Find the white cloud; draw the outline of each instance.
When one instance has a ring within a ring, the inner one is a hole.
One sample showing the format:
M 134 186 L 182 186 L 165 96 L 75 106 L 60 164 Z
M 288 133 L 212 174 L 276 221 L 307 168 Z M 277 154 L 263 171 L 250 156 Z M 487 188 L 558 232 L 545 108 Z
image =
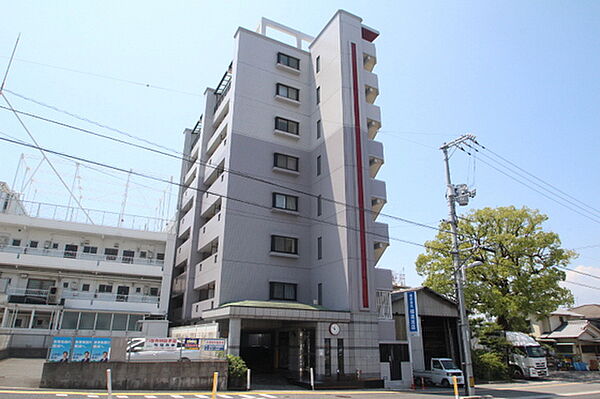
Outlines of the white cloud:
M 588 266 L 581 265 L 573 268 L 574 271 L 568 271 L 566 273 L 566 281 L 560 285 L 571 290 L 575 299 L 575 306 L 587 304 L 600 304 L 600 278 L 600 267 Z M 590 274 L 588 275 L 580 274 L 575 271 Z M 591 277 L 589 275 L 597 276 L 598 278 Z M 589 288 L 584 286 L 594 287 L 596 288 Z M 570 284 L 569 281 L 577 284 Z

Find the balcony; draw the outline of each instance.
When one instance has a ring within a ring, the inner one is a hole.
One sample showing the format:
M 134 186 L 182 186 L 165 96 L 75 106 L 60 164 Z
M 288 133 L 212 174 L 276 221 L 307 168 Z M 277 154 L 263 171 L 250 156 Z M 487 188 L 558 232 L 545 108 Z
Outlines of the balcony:
M 371 203 L 372 219 L 375 220 L 378 216 L 387 201 L 386 185 L 384 181 L 372 179 L 370 183 L 371 193 Z
M 173 220 L 145 216 L 105 211 L 101 210 L 86 208 L 84 213 L 81 208 L 38 202 L 26 201 L 15 199 L 9 199 L 7 205 L 0 211 L 0 215 L 27 216 L 36 218 L 86 224 L 93 224 L 99 226 L 104 226 L 144 231 L 160 232 L 165 231 L 165 229 Z
M 207 145 L 206 155 L 209 157 L 214 153 L 221 143 L 226 139 L 227 133 L 228 123 L 224 123 L 217 129 L 209 139 Z
M 159 297 L 155 296 L 135 294 L 99 293 L 84 292 L 69 290 L 64 290 L 61 296 L 64 300 L 64 307 L 68 309 L 104 310 L 123 311 L 140 311 L 151 312 L 158 310 L 159 301 Z
M 374 53 L 375 53 L 375 49 L 374 45 L 371 44 L 373 54 L 363 53 L 363 65 L 365 70 L 371 72 L 374 68 L 376 64 L 377 60 Z
M 192 208 L 182 217 L 180 221 L 179 234 L 179 238 L 189 235 L 189 233 L 193 224 L 194 220 L 194 218 L 195 208 Z
M 219 145 L 214 152 L 209 158 L 205 167 L 205 177 L 209 174 L 214 171 L 214 166 L 224 164 L 224 160 L 226 156 L 227 151 L 227 147 L 224 145 Z
M 364 71 L 363 75 L 363 79 L 365 86 L 365 98 L 368 103 L 373 104 L 379 94 L 379 88 L 377 75 L 368 71 Z
M 176 252 L 175 267 L 179 266 L 187 261 L 190 255 L 191 249 L 191 239 L 188 239 L 182 244 L 177 248 Z
M 375 178 L 380 168 L 384 164 L 383 148 L 383 144 L 377 141 L 369 140 L 367 143 L 367 148 L 369 159 L 370 177 Z
M 196 197 L 197 189 L 197 185 L 198 179 L 196 178 L 184 192 L 182 196 L 181 203 L 181 211 L 186 212 L 192 207 L 194 198 Z
M 184 293 L 186 288 L 187 272 L 185 272 L 180 275 L 174 278 L 171 292 L 171 296 L 176 296 L 180 295 Z
M 387 224 L 377 222 L 373 222 L 370 233 L 374 247 L 375 265 L 379 260 L 389 245 L 389 228 Z
M 201 214 L 204 218 L 207 212 L 217 204 L 217 201 L 221 201 L 222 196 L 226 194 L 227 187 L 225 181 L 219 178 L 207 189 L 207 193 L 203 194 L 202 203 Z
M 200 227 L 198 243 L 198 248 L 202 248 L 220 234 L 221 230 L 221 213 L 213 216 L 201 227 Z
M 183 184 L 188 187 L 190 186 L 195 179 L 197 175 L 197 173 L 199 169 L 198 165 L 200 165 L 196 162 L 192 164 L 191 165 L 187 172 L 186 172 Z
M 55 249 L 34 248 L 24 247 L 5 246 L 5 247 L 0 246 L 0 253 L 17 254 L 17 259 L 26 256 L 39 256 L 55 258 L 61 258 L 66 261 L 75 260 L 83 260 L 101 263 L 99 262 L 132 264 L 141 265 L 163 266 L 164 260 L 149 258 L 142 258 L 133 256 L 111 255 L 94 254 L 84 253 L 80 251 L 67 251 Z
M 33 289 L 27 288 L 23 288 L 9 287 L 6 291 L 7 298 L 9 303 L 37 304 L 48 304 L 50 298 L 50 290 Z

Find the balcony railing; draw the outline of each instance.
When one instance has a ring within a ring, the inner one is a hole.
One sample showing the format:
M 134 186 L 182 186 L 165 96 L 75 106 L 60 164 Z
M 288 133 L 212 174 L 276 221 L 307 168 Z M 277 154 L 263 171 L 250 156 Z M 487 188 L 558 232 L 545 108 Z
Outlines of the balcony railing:
M 51 249 L 7 246 L 0 246 L 0 252 L 19 254 L 26 255 L 45 256 L 62 258 L 88 260 L 99 262 L 112 262 L 130 264 L 134 264 L 162 266 L 165 260 L 142 258 L 129 256 L 115 255 L 92 254 L 80 252 Z
M 25 288 L 21 288 L 11 287 L 6 289 L 6 294 L 10 296 L 25 296 L 32 297 L 47 298 L 50 292 L 49 290 L 37 289 Z
M 92 209 L 85 209 L 89 218 L 86 215 L 81 208 L 53 204 L 40 202 L 35 202 L 19 200 L 15 198 L 7 201 L 16 203 L 11 205 L 6 206 L 4 211 L 0 209 L 0 213 L 26 215 L 32 217 L 62 221 L 90 224 L 90 218 L 93 224 L 97 225 L 114 227 L 146 231 L 165 231 L 166 227 L 173 221 L 166 219 L 136 215 L 119 213 Z M 10 211 L 17 207 L 24 212 L 17 213 Z
M 63 290 L 61 297 L 65 299 L 90 300 L 91 301 L 116 302 L 148 303 L 156 304 L 160 301 L 158 296 L 134 294 L 103 293 L 96 293 L 67 290 Z

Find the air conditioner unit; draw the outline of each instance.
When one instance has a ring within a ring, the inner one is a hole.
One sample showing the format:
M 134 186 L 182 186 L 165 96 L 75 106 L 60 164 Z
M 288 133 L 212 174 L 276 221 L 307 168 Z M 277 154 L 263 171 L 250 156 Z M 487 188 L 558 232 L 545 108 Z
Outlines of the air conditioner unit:
M 90 243 L 90 241 L 89 240 L 85 240 L 80 244 L 83 245 L 89 245 Z
M 114 248 L 119 248 L 119 243 L 115 243 L 114 246 Z
M 55 286 L 51 287 L 50 286 L 48 297 L 48 304 L 57 304 L 59 300 L 58 291 L 57 287 Z
M 52 241 L 46 240 L 44 243 L 44 249 L 49 249 L 51 247 L 52 243 Z

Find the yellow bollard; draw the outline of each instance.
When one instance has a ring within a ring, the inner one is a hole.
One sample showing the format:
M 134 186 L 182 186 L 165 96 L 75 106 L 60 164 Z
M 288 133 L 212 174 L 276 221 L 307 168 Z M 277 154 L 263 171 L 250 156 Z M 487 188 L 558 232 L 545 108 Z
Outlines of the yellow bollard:
M 216 399 L 216 395 L 218 384 L 218 372 L 214 372 L 213 374 L 213 378 L 212 395 L 212 399 Z
M 455 399 L 459 399 L 459 394 L 457 380 L 456 376 L 454 376 L 452 377 L 453 381 L 453 385 L 454 389 Z

